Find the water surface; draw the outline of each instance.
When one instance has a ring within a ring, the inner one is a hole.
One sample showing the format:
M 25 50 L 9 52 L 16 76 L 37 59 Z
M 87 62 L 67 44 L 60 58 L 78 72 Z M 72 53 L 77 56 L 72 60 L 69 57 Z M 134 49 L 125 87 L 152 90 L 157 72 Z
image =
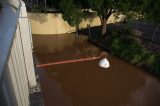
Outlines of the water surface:
M 92 61 L 88 61 L 75 63 L 51 66 L 42 68 L 38 68 L 38 72 L 40 76 L 40 81 L 42 88 L 42 94 L 43 92 L 45 106 L 160 106 L 160 100 L 159 102 L 160 94 L 160 82 L 155 78 L 149 75 L 143 71 L 111 55 L 108 55 L 108 59 L 110 63 L 111 67 L 107 69 L 100 68 L 98 65 L 100 59 Z M 86 57 L 95 56 L 99 55 L 102 51 L 93 45 L 87 42 L 87 37 L 83 36 L 76 37 L 74 34 L 69 34 L 65 35 L 33 35 L 34 46 L 34 50 L 39 63 L 46 63 L 65 60 L 82 58 Z

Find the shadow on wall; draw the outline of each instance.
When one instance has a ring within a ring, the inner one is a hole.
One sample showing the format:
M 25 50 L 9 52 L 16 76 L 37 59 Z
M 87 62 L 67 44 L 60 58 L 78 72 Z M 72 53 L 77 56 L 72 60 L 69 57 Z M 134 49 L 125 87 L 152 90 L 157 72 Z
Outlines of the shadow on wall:
M 58 17 L 59 13 L 55 13 L 50 15 L 53 17 L 54 18 Z
M 33 20 L 35 21 L 39 21 L 40 25 L 41 24 L 47 21 L 47 14 L 43 13 L 36 13 L 34 14 L 28 14 L 28 17 Z
M 85 11 L 84 9 L 83 13 L 85 17 L 84 16 L 84 21 L 90 20 L 88 21 L 91 22 L 95 19 L 94 18 L 98 17 L 97 16 L 97 13 L 90 10 L 89 11 L 87 10 Z
M 31 22 L 32 28 L 32 33 L 35 34 L 61 34 L 74 32 L 76 31 L 76 27 L 74 27 L 70 26 L 66 20 L 64 20 L 61 13 L 53 13 L 55 14 L 51 13 L 28 13 L 28 16 Z M 84 14 L 88 14 L 86 16 L 79 25 L 79 29 L 87 29 L 89 24 L 90 27 L 100 26 L 101 24 L 101 22 L 99 18 L 96 14 L 97 13 L 93 12 L 89 14 L 87 12 Z M 107 23 L 115 23 L 115 19 L 112 15 Z

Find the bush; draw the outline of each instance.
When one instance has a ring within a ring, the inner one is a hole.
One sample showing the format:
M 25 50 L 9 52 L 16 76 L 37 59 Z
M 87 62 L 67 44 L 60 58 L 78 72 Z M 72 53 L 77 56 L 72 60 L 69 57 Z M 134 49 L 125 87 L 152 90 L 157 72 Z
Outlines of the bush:
M 132 31 L 127 29 L 122 29 L 117 31 L 116 31 L 112 33 L 112 40 L 111 47 L 112 53 L 118 56 L 119 56 L 127 61 L 128 61 L 134 64 L 140 64 L 143 62 L 140 62 L 144 56 L 145 53 L 142 52 L 144 51 L 143 48 L 130 36 L 132 35 Z
M 155 59 L 155 55 L 154 55 L 150 53 L 148 53 L 147 55 L 146 53 L 146 58 L 144 60 L 143 65 L 142 63 L 143 67 L 144 67 L 149 70 L 152 71 L 153 66 Z
M 129 38 L 128 40 L 129 36 L 128 32 L 124 29 L 120 30 L 118 30 L 111 33 L 111 37 L 110 41 L 111 45 L 110 43 L 111 47 L 111 49 L 115 55 L 116 54 L 118 53 L 119 54 L 123 49 L 127 47 L 127 45 L 125 45 L 130 43 L 130 39 Z
M 137 39 L 136 39 L 131 36 L 135 33 L 131 30 L 126 28 L 123 29 L 114 31 L 111 32 L 110 30 L 110 35 L 106 37 L 105 42 L 106 40 L 106 47 L 109 47 L 111 51 L 114 55 L 118 56 L 123 59 L 131 63 L 139 66 L 143 66 L 145 69 L 149 70 L 154 73 L 160 75 L 160 55 L 155 55 L 151 53 L 146 49 L 139 44 L 142 44 L 138 42 Z
M 143 57 L 143 49 L 139 44 L 138 46 L 137 42 L 131 42 L 133 43 L 129 45 L 129 49 L 126 49 L 131 52 L 130 55 L 129 62 L 130 60 L 132 64 L 136 64 L 141 65 L 142 62 L 141 61 Z M 127 58 L 127 53 L 126 56 Z

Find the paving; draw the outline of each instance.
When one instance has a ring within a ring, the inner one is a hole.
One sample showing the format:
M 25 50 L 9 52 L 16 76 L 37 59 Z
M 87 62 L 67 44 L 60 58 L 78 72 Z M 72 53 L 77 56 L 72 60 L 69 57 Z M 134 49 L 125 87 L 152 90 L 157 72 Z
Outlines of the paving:
M 44 106 L 42 93 L 41 88 L 39 81 L 39 75 L 37 74 L 37 70 L 35 66 L 36 74 L 37 87 L 36 85 L 35 87 L 30 89 L 29 92 L 30 106 Z

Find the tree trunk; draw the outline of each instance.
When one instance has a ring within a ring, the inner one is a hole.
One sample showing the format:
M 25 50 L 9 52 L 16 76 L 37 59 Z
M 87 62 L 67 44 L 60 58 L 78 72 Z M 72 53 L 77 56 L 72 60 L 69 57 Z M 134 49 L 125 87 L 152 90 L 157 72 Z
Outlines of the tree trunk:
M 107 30 L 106 31 L 107 26 L 107 22 L 109 18 L 113 12 L 113 9 L 106 10 L 104 9 L 103 13 L 100 17 L 99 15 L 101 22 L 101 34 L 102 36 L 105 35 Z
M 103 20 L 101 27 L 101 35 L 105 35 L 106 33 L 107 23 L 106 25 L 106 20 Z
M 107 25 L 107 20 L 108 19 L 105 18 L 101 19 L 101 34 L 102 36 L 105 35 L 107 30 L 106 31 Z

